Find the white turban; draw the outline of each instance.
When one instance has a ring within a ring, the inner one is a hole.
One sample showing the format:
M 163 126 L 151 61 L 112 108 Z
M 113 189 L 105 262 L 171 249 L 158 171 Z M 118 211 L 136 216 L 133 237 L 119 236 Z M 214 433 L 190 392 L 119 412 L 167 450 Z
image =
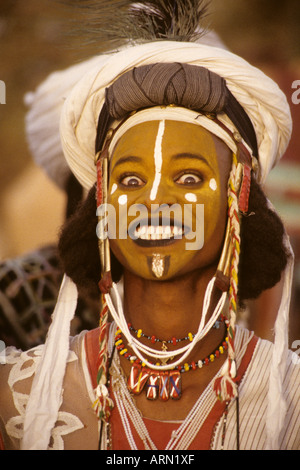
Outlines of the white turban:
M 224 78 L 229 89 L 243 107 L 253 123 L 257 138 L 260 169 L 259 178 L 260 182 L 264 183 L 269 172 L 285 152 L 291 134 L 292 124 L 289 106 L 286 98 L 275 82 L 258 69 L 240 57 L 226 50 L 201 44 L 169 41 L 159 41 L 136 46 L 124 48 L 118 52 L 104 57 L 99 55 L 99 59 L 75 86 L 69 95 L 62 109 L 60 128 L 62 145 L 66 159 L 71 169 L 77 178 L 87 190 L 96 182 L 96 169 L 94 165 L 96 135 L 99 115 L 105 99 L 105 89 L 111 85 L 118 77 L 134 67 L 161 62 L 181 62 L 204 67 Z
M 26 115 L 25 125 L 27 142 L 35 163 L 42 168 L 49 178 L 61 189 L 65 189 L 66 181 L 70 173 L 70 169 L 64 157 L 59 132 L 59 123 L 61 111 L 65 100 L 70 91 L 78 82 L 89 68 L 94 64 L 99 62 L 98 58 L 94 57 L 86 61 L 72 66 L 65 70 L 53 72 L 39 85 L 35 91 L 26 93 L 24 100 L 25 104 L 29 109 Z

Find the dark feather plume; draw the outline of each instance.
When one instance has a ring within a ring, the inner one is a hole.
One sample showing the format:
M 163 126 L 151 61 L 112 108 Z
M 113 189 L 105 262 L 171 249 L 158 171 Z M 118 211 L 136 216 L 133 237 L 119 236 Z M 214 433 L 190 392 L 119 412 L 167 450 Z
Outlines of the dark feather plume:
M 158 0 L 134 2 L 126 0 L 60 0 L 64 3 L 76 7 L 80 15 L 80 38 L 86 37 L 87 42 L 96 42 L 100 45 L 106 44 L 109 48 L 116 47 L 129 42 L 139 43 L 158 40 L 195 41 L 206 32 L 202 21 L 207 17 L 208 9 L 208 0 Z

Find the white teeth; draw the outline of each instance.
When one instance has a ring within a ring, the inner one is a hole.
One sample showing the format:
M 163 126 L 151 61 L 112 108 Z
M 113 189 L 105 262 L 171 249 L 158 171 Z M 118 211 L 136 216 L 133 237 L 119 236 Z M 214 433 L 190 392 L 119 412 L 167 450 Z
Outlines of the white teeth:
M 144 240 L 160 240 L 169 239 L 174 237 L 181 238 L 183 233 L 182 228 L 175 226 L 147 226 L 143 225 L 143 226 L 136 229 L 134 233 L 135 237 Z

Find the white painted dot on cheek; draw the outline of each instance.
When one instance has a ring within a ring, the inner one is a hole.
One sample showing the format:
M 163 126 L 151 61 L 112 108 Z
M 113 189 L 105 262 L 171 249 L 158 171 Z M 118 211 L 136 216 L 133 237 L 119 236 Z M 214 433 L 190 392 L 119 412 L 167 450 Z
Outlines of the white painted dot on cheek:
M 185 199 L 190 202 L 197 202 L 197 196 L 193 193 L 186 193 L 185 195 Z
M 121 195 L 120 195 L 118 199 L 119 206 L 120 205 L 125 205 L 127 202 L 127 195 L 125 194 Z
M 112 186 L 111 193 L 110 192 L 111 195 L 114 194 L 115 190 L 116 192 L 117 187 L 118 187 L 116 183 L 115 182 Z
M 213 178 L 212 178 L 209 183 L 209 186 L 214 192 L 217 188 L 217 184 L 215 179 Z

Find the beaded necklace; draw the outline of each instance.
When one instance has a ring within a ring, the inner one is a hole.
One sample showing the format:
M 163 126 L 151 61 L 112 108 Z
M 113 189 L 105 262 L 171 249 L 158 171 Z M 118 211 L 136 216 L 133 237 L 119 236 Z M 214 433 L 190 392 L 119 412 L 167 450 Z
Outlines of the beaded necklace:
M 125 376 L 120 372 L 119 356 L 115 355 L 112 362 L 111 370 L 111 385 L 114 395 L 115 404 L 118 409 L 125 434 L 130 446 L 131 450 L 138 450 L 138 446 L 135 439 L 132 429 L 134 429 L 142 441 L 145 450 L 158 450 L 151 437 L 140 412 L 136 406 L 132 395 L 128 389 Z M 164 450 L 177 450 L 188 449 L 205 421 L 215 402 L 216 399 L 210 383 L 199 397 L 186 417 L 181 423 L 179 427 L 171 433 L 169 441 Z M 107 431 L 107 440 L 103 441 L 103 445 L 102 449 L 108 450 L 112 450 L 112 442 L 111 427 L 109 426 Z M 228 408 L 229 403 L 227 401 L 223 422 L 221 450 L 223 449 L 225 437 Z
M 166 402 L 169 398 L 177 400 L 182 397 L 181 374 L 193 370 L 200 369 L 204 366 L 207 366 L 221 356 L 228 347 L 228 337 L 226 336 L 215 350 L 204 358 L 190 363 L 185 362 L 184 364 L 176 366 L 172 369 L 168 371 L 164 370 L 160 371 L 152 369 L 135 356 L 130 354 L 124 344 L 121 329 L 118 327 L 115 335 L 115 346 L 121 356 L 123 356 L 130 361 L 132 365 L 127 384 L 129 391 L 134 395 L 139 395 L 146 386 L 146 395 L 147 399 L 152 400 L 160 399 Z M 158 362 L 156 365 L 160 365 Z
M 129 324 L 128 322 L 128 327 L 130 331 L 136 334 L 137 338 L 141 338 L 142 337 L 147 339 L 151 341 L 152 344 L 155 344 L 157 342 L 162 343 L 162 347 L 163 351 L 165 349 L 167 344 L 171 344 L 176 345 L 176 344 L 187 340 L 192 341 L 196 335 L 189 332 L 185 337 L 181 338 L 172 337 L 171 339 L 165 340 L 158 338 L 154 335 L 148 335 L 144 333 L 142 329 L 135 329 L 130 322 Z M 220 322 L 226 321 L 226 320 L 225 316 L 221 313 L 220 320 L 218 320 L 214 323 L 213 328 L 218 329 L 220 325 Z
M 145 450 L 158 450 L 150 436 L 141 414 L 136 405 L 132 394 L 128 389 L 126 377 L 122 371 L 117 351 L 114 347 L 110 355 L 110 360 L 109 371 L 110 369 L 109 383 L 112 389 L 114 396 L 115 404 L 119 411 L 125 435 L 130 445 L 130 449 L 138 450 L 132 430 L 133 427 L 142 440 Z M 164 450 L 173 450 L 188 449 L 215 403 L 216 399 L 212 386 L 217 376 L 215 376 L 195 403 L 190 411 L 177 430 L 172 432 L 170 439 Z M 227 419 L 229 408 L 232 402 L 236 401 L 237 424 L 236 422 L 237 440 L 237 449 L 239 449 L 239 401 L 237 396 L 235 400 L 226 400 L 226 404 L 220 428 L 220 449 L 225 449 L 225 436 L 227 425 Z M 112 442 L 111 427 L 108 421 L 100 430 L 99 449 L 112 450 Z M 250 342 L 253 337 L 253 333 L 249 334 L 245 339 L 237 330 L 237 350 L 238 362 L 240 363 Z M 110 345 L 114 344 L 113 337 Z

